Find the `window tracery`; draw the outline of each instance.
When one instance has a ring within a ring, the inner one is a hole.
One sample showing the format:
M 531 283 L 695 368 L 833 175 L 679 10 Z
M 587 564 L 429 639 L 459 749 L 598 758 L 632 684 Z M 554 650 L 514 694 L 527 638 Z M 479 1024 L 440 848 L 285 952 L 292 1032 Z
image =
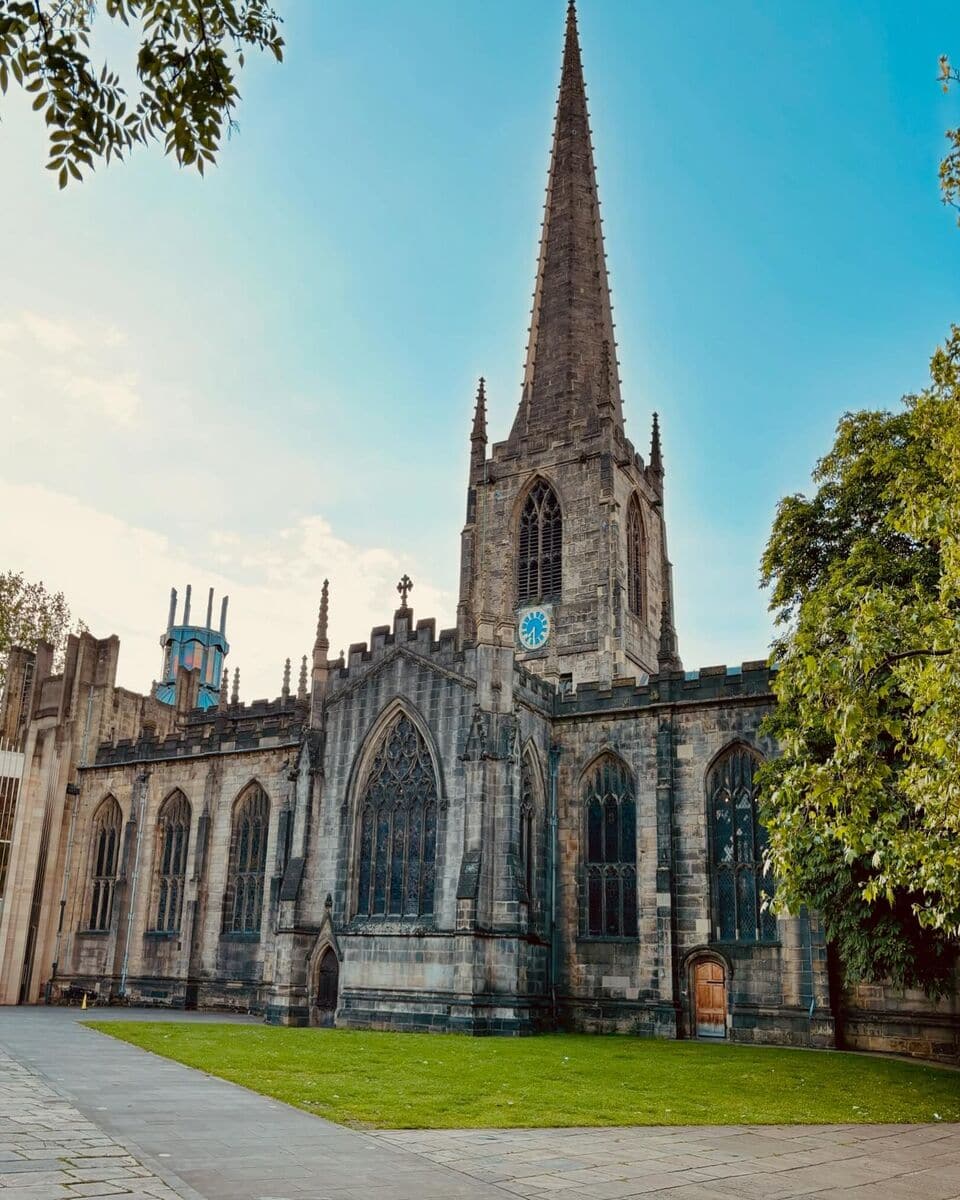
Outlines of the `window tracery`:
M 543 480 L 538 480 L 531 489 L 524 504 L 519 525 L 517 595 L 519 604 L 534 602 L 559 602 L 562 589 L 562 515 L 558 499 L 552 488 Z
M 191 813 L 190 805 L 183 793 L 177 790 L 166 799 L 161 809 L 158 820 L 157 899 L 154 928 L 157 932 L 178 932 L 181 925 Z
M 106 798 L 99 807 L 94 818 L 92 841 L 92 882 L 90 914 L 88 928 L 94 931 L 108 931 L 111 926 L 116 885 L 122 820 L 121 809 L 113 796 Z
M 590 937 L 637 937 L 636 814 L 633 778 L 625 764 L 611 756 L 605 756 L 591 770 L 583 791 L 586 832 L 586 932 Z
M 434 908 L 438 805 L 438 786 L 432 758 L 423 736 L 405 713 L 399 713 L 385 733 L 373 758 L 360 803 L 357 916 L 422 916 L 432 914 Z
M 733 745 L 711 767 L 707 781 L 707 793 L 712 832 L 711 844 L 715 907 L 716 936 L 723 941 L 768 941 L 777 939 L 776 917 L 763 903 L 773 893 L 772 880 L 763 872 L 763 854 L 766 844 L 766 833 L 758 818 L 756 773 L 759 763 L 758 756 L 744 745 Z
M 224 933 L 259 933 L 261 929 L 270 805 L 268 796 L 260 785 L 255 783 L 248 787 L 236 804 L 234 814 L 224 920 Z

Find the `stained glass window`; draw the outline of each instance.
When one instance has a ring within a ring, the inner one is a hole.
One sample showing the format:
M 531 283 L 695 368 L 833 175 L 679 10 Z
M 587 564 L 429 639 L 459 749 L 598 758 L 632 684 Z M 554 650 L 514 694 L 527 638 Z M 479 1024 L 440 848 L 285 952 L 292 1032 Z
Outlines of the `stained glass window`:
M 716 935 L 722 941 L 769 941 L 777 939 L 776 916 L 762 905 L 762 901 L 773 894 L 772 880 L 764 874 L 762 860 L 767 836 L 758 818 L 756 773 L 759 763 L 759 757 L 745 746 L 735 745 L 725 752 L 712 768 L 707 779 L 707 791 L 712 831 L 712 848 Z
M 89 930 L 108 931 L 111 926 L 116 883 L 122 822 L 122 815 L 118 802 L 112 796 L 106 798 L 99 807 L 94 818 L 92 840 L 92 885 Z
M 362 795 L 360 819 L 357 914 L 363 916 L 416 916 L 432 914 L 434 906 L 438 789 L 432 760 L 424 739 L 407 715 L 400 713 L 391 724 L 376 751 Z
M 562 517 L 559 502 L 552 488 L 544 480 L 538 480 L 528 494 L 521 514 L 519 531 L 517 596 L 519 604 L 534 602 L 555 602 L 561 599 L 562 571 Z
M 645 616 L 646 586 L 646 537 L 639 503 L 635 495 L 631 500 L 628 508 L 627 527 L 628 602 L 631 611 L 639 617 Z
M 609 937 L 637 937 L 636 808 L 633 780 L 630 772 L 619 759 L 607 755 L 593 767 L 586 782 L 583 796 L 586 827 L 586 902 L 585 926 L 588 936 Z
M 224 933 L 259 933 L 261 929 L 270 802 L 262 787 L 254 783 L 247 788 L 235 805 L 227 888 L 224 907 Z
M 157 900 L 155 930 L 163 932 L 178 932 L 181 924 L 191 814 L 190 805 L 182 792 L 176 791 L 165 800 L 159 815 L 157 834 Z

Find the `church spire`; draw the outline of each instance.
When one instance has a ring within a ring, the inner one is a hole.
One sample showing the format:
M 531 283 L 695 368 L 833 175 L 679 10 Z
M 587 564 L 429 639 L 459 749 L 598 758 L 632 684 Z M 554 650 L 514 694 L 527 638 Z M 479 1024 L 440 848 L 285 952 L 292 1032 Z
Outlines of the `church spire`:
M 586 424 L 608 414 L 622 430 L 622 412 L 613 325 L 575 6 L 571 0 L 567 10 L 564 56 L 552 147 L 546 199 L 521 402 L 510 440 L 529 434 L 568 430 L 574 423 Z
M 479 382 L 476 399 L 476 404 L 471 434 L 470 479 L 472 485 L 482 480 L 487 449 L 487 435 L 485 381 L 481 375 Z

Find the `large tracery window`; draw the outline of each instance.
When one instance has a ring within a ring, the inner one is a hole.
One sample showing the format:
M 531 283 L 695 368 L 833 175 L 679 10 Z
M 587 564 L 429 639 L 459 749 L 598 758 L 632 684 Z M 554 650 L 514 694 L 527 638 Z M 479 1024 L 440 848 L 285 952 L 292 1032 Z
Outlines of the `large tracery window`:
M 438 806 L 438 787 L 435 769 L 425 740 L 407 715 L 400 713 L 388 728 L 376 751 L 361 795 L 360 814 L 357 912 L 359 916 L 417 916 L 433 914 L 434 904 Z
M 538 480 L 528 494 L 520 517 L 518 555 L 518 603 L 541 602 L 557 602 L 561 599 L 562 579 L 562 517 L 559 502 L 552 488 L 544 480 Z
M 759 765 L 759 757 L 745 745 L 733 745 L 715 762 L 707 777 L 707 794 L 712 833 L 712 857 L 716 936 L 721 941 L 768 941 L 777 939 L 776 917 L 763 902 L 773 894 L 772 880 L 764 874 L 762 859 L 766 843 L 766 834 L 758 818 L 756 772 Z
M 116 885 L 122 822 L 122 815 L 118 802 L 112 796 L 106 798 L 99 807 L 94 818 L 92 841 L 92 882 L 90 914 L 88 928 L 94 931 L 108 931 L 111 926 Z
M 641 618 L 645 615 L 646 597 L 646 536 L 639 503 L 635 495 L 629 504 L 626 529 L 627 533 L 628 597 L 630 611 Z
M 191 815 L 190 805 L 181 791 L 175 791 L 165 801 L 160 811 L 158 822 L 157 853 L 157 903 L 154 929 L 159 932 L 171 933 L 180 931 Z
M 259 784 L 250 785 L 237 801 L 234 812 L 228 880 L 224 909 L 224 933 L 259 933 L 261 928 L 270 804 L 267 795 Z
M 586 931 L 589 936 L 633 938 L 637 936 L 636 817 L 636 808 L 633 779 L 625 764 L 611 756 L 606 756 L 591 769 L 584 788 L 584 806 L 586 817 Z

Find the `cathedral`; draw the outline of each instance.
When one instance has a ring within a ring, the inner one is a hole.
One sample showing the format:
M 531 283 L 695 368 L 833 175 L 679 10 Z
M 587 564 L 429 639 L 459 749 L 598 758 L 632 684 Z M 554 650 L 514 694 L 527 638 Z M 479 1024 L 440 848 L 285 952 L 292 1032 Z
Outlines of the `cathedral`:
M 332 658 L 326 629 L 337 586 L 323 587 L 313 654 L 276 700 L 241 703 L 229 680 L 226 601 L 215 621 L 211 592 L 202 625 L 171 595 L 161 680 L 143 696 L 116 686 L 118 638 L 70 637 L 63 671 L 54 671 L 52 646 L 10 652 L 0 737 L 24 757 L 0 924 L 0 1003 L 49 1003 L 94 993 L 102 1002 L 250 1011 L 281 1024 L 516 1034 L 556 1028 L 827 1047 L 840 1044 L 957 1059 L 957 1005 L 881 987 L 844 990 L 814 913 L 773 914 L 757 809 L 756 768 L 777 750 L 761 727 L 774 702 L 766 660 L 685 671 L 678 650 L 665 513 L 666 474 L 655 413 L 648 447 L 637 448 L 626 435 L 575 7 L 570 0 L 525 369 L 516 416 L 506 439 L 489 443 L 483 379 L 478 386 L 471 435 L 455 629 L 414 617 L 406 576 L 392 621 Z

